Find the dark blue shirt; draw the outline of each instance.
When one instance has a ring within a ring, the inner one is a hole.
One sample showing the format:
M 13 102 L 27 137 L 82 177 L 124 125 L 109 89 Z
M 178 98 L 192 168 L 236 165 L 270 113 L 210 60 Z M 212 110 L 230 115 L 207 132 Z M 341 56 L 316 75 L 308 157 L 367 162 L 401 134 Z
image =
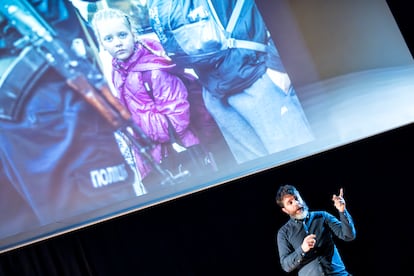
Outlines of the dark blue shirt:
M 303 275 L 310 276 L 330 275 L 341 276 L 350 275 L 347 271 L 334 242 L 334 236 L 345 241 L 350 241 L 355 239 L 356 233 L 353 221 L 351 215 L 346 211 L 342 213 L 339 211 L 339 219 L 325 211 L 314 211 L 309 213 L 305 220 L 299 220 L 291 219 L 278 230 L 277 237 L 277 242 L 281 266 L 287 272 L 297 271 L 299 276 Z M 309 234 L 316 234 L 316 243 L 315 247 L 306 253 L 302 250 L 301 245 L 304 239 Z

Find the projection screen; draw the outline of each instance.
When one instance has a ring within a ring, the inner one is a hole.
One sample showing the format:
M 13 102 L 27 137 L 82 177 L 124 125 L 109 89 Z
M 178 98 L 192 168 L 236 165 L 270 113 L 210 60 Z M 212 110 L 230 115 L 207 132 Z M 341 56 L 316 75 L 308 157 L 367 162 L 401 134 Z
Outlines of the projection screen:
M 28 1 L 1 0 L 0 25 L 3 31 L 0 40 L 0 210 L 0 253 L 172 200 L 316 154 L 412 123 L 414 118 L 414 94 L 414 66 L 411 54 L 386 1 L 257 0 L 256 4 L 277 50 L 280 71 L 268 68 L 261 79 L 267 85 L 263 91 L 246 88 L 237 93 L 219 99 L 203 94 L 209 109 L 213 127 L 197 138 L 208 149 L 201 155 L 206 164 L 193 170 L 187 168 L 171 173 L 154 156 L 154 151 L 168 145 L 168 141 L 157 142 L 146 122 L 162 113 L 177 113 L 179 108 L 151 108 L 151 116 L 125 115 L 125 102 L 120 100 L 119 88 L 112 81 L 112 58 L 95 37 L 91 23 L 94 13 L 102 9 L 113 8 L 121 10 L 137 22 L 138 38 L 161 41 L 150 25 L 150 16 L 158 12 L 144 0 L 69 1 L 66 9 L 58 2 L 43 1 L 35 7 Z M 256 131 L 257 118 L 266 110 L 271 110 L 265 118 L 260 119 L 260 128 L 267 130 L 272 146 L 256 153 L 252 132 Z M 227 112 L 234 109 L 245 121 L 251 130 L 243 127 L 236 117 L 216 113 L 218 105 Z M 269 96 L 269 85 L 278 87 L 283 95 L 273 98 Z M 210 75 L 203 76 L 195 69 L 187 67 L 188 72 L 197 78 L 208 79 Z M 249 155 L 240 154 L 241 147 L 254 148 Z M 267 101 L 253 101 L 257 94 L 266 95 Z M 300 105 L 292 104 L 288 95 L 294 95 Z M 153 172 L 143 178 L 142 167 Z M 144 111 L 147 106 L 141 103 L 135 109 Z M 161 125 L 167 133 L 167 124 L 164 118 Z M 82 37 L 72 37 L 76 31 L 83 33 Z M 204 1 L 194 1 L 194 9 Z M 64 23 L 72 15 L 75 21 Z M 250 13 L 242 10 L 243 19 Z M 252 97 L 243 101 L 241 95 Z M 223 1 L 228 5 L 237 1 Z M 290 117 L 292 110 L 299 112 Z M 160 81 L 168 89 L 172 87 Z M 244 6 L 253 2 L 246 0 Z M 63 44 L 70 38 L 70 44 Z

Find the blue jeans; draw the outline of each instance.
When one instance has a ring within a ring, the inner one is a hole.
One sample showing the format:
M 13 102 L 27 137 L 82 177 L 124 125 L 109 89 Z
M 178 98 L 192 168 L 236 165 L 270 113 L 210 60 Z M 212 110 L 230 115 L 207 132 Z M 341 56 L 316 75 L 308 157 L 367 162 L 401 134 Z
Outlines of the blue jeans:
M 299 145 L 311 141 L 313 138 L 309 125 L 299 101 L 292 87 L 290 87 L 289 93 L 285 93 L 281 88 L 274 83 L 266 73 L 251 86 L 241 92 L 224 99 L 220 99 L 213 96 L 204 88 L 203 95 L 205 102 L 207 108 L 217 123 L 234 157 L 238 163 L 241 163 L 261 157 Z

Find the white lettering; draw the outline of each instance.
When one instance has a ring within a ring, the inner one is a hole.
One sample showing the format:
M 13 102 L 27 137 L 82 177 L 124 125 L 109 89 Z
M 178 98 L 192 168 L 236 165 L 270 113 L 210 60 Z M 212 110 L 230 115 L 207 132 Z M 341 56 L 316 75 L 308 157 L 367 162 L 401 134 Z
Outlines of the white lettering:
M 126 169 L 125 164 L 120 164 L 120 165 L 104 168 L 94 170 L 90 171 L 90 175 L 92 183 L 94 188 L 100 188 L 108 185 L 115 184 L 119 182 L 121 182 L 127 179 L 128 175 L 128 173 Z

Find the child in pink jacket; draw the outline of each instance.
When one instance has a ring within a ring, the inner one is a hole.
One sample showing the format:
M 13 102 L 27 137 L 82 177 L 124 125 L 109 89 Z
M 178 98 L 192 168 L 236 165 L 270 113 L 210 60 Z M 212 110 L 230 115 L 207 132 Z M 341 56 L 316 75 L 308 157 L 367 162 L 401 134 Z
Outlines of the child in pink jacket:
M 175 65 L 163 54 L 162 46 L 158 41 L 150 39 L 138 39 L 131 21 L 127 15 L 119 10 L 107 8 L 99 11 L 95 14 L 92 23 L 98 40 L 101 45 L 112 57 L 112 81 L 121 103 L 127 107 L 131 114 L 133 120 L 156 146 L 150 151 L 154 161 L 160 163 L 165 154 L 163 144 L 169 141 L 168 124 L 167 118 L 171 122 L 184 146 L 190 146 L 199 143 L 199 138 L 189 129 L 190 119 L 190 106 L 187 98 L 188 92 L 184 84 L 179 77 L 167 71 Z M 136 164 L 143 180 L 144 184 L 149 181 L 152 169 L 150 164 L 148 164 L 138 150 L 135 151 Z M 150 79 L 151 88 L 145 87 L 149 84 L 144 82 L 144 71 Z

